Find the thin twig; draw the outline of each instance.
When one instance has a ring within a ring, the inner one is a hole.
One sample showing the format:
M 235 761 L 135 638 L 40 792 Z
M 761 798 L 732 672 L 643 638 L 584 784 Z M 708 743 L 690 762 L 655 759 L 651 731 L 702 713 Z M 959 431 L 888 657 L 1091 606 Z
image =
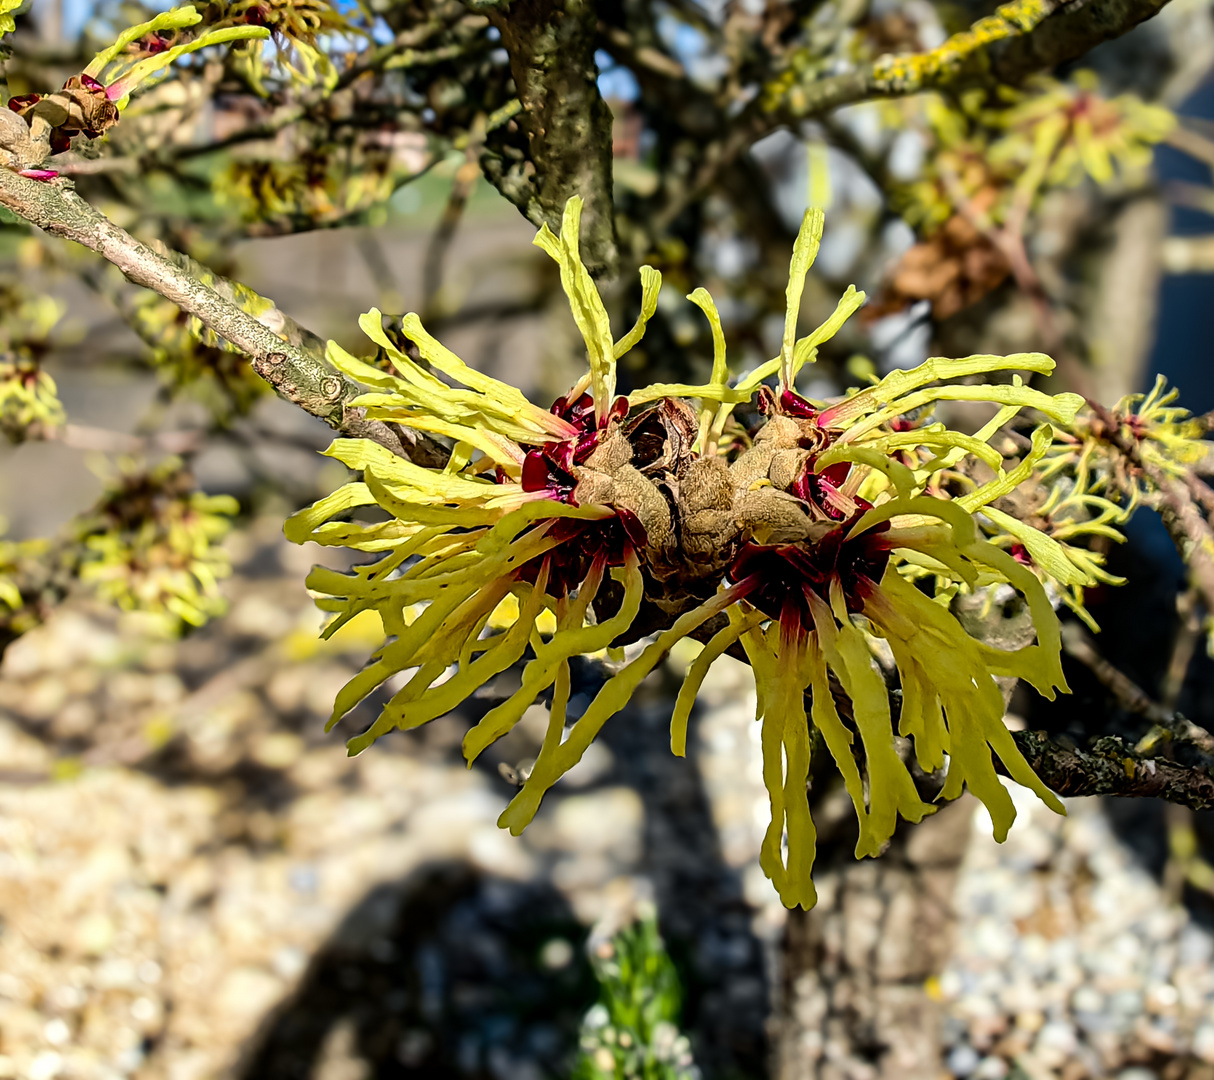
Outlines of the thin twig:
M 37 181 L 0 168 L 0 203 L 23 219 L 51 234 L 74 241 L 106 258 L 136 284 L 147 286 L 176 305 L 251 358 L 253 369 L 272 386 L 279 395 L 347 435 L 368 438 L 405 457 L 411 454 L 398 430 L 378 421 L 367 421 L 361 408 L 350 405 L 362 389 L 330 366 L 322 355 L 282 339 L 264 323 L 169 259 L 134 238 L 77 195 L 69 180 Z
M 1160 697 L 1161 705 L 1170 710 L 1175 710 L 1193 657 L 1203 634 L 1198 614 L 1199 598 L 1194 589 L 1190 587 L 1177 596 L 1176 606 L 1180 621 L 1174 640 L 1168 667 L 1161 684 Z
M 27 439 L 33 441 L 55 442 L 77 450 L 135 454 L 157 451 L 177 455 L 193 453 L 201 449 L 206 435 L 200 430 L 159 432 L 145 437 L 92 426 L 70 423 L 62 425 L 33 425 L 25 431 Z
M 1063 628 L 1062 640 L 1065 651 L 1086 666 L 1127 711 L 1142 716 L 1177 741 L 1192 745 L 1204 755 L 1214 761 L 1214 737 L 1208 731 L 1176 712 L 1155 701 L 1125 674 L 1099 654 L 1086 630 L 1077 623 L 1067 623 Z M 1157 739 L 1149 736 L 1137 745 L 1137 751 L 1146 751 Z
M 1205 163 L 1214 169 L 1214 140 L 1194 130 L 1187 119 L 1176 125 L 1163 140 L 1171 146 L 1196 159 Z
M 465 152 L 465 160 L 456 171 L 449 196 L 439 223 L 432 234 L 426 250 L 423 268 L 423 309 L 425 321 L 430 322 L 441 295 L 446 257 L 457 231 L 469 198 L 481 176 L 478 162 L 484 143 L 486 133 L 485 116 L 479 113 L 474 121 Z

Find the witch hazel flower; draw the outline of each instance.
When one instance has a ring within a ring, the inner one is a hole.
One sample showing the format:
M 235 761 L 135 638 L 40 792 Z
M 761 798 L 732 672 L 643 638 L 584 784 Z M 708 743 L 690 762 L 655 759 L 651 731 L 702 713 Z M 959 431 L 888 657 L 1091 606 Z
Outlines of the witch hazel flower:
M 581 201 L 567 204 L 559 238 L 544 228 L 535 242 L 554 258 L 586 347 L 589 371 L 551 410 L 537 407 L 515 388 L 473 370 L 428 334 L 415 314 L 401 328 L 430 369 L 412 361 L 384 333 L 377 310 L 360 323 L 393 366 L 389 373 L 329 345 L 333 365 L 369 389 L 357 402 L 372 417 L 424 431 L 451 445 L 446 468 L 423 468 L 365 440 L 338 438 L 327 452 L 362 475 L 287 521 L 288 538 L 367 551 L 374 560 L 348 574 L 318 567 L 307 580 L 331 618 L 326 636 L 362 612 L 375 611 L 384 626 L 385 643 L 337 697 L 330 727 L 396 675 L 406 676 L 369 728 L 349 741 L 353 754 L 397 728 L 411 729 L 447 714 L 493 677 L 522 662 L 521 686 L 470 729 L 463 744 L 469 762 L 513 728 L 536 698 L 551 695 L 550 721 L 530 774 L 498 822 L 518 835 L 532 819 L 545 796 L 680 639 L 702 640 L 672 710 L 671 750 L 683 755 L 696 695 L 712 664 L 727 651 L 746 656 L 754 673 L 771 818 L 759 860 L 786 905 L 812 906 L 815 835 L 810 808 L 810 762 L 816 752 L 831 756 L 860 820 L 859 856 L 879 854 L 900 817 L 917 821 L 935 808 L 921 799 L 894 735 L 907 738 L 923 771 L 946 771 L 941 798 L 956 798 L 966 786 L 987 805 L 1001 840 L 1016 814 L 994 762 L 1061 813 L 1061 803 L 1030 770 L 1005 727 L 998 677 L 1021 677 L 1047 697 L 1063 689 L 1058 622 L 1038 574 L 981 535 L 981 514 L 1028 476 L 989 446 L 997 431 L 1026 408 L 1046 418 L 1032 438 L 1038 457 L 1083 404 L 1076 395 L 1045 395 L 1012 372 L 1047 373 L 1054 363 L 1042 354 L 929 361 L 833 403 L 810 401 L 796 389 L 798 374 L 865 299 L 850 288 L 832 315 L 809 335 L 797 338 L 801 291 L 821 238 L 822 214 L 807 214 L 793 252 L 781 355 L 738 378 L 730 377 L 720 316 L 706 291 L 690 294 L 712 324 L 715 362 L 707 385 L 653 385 L 623 398 L 615 393 L 615 364 L 640 338 L 656 307 L 661 275 L 644 266 L 642 309 L 636 325 L 618 340 L 577 248 Z M 1006 651 L 972 637 L 946 604 L 950 594 L 1010 585 L 1030 612 L 1037 641 Z M 642 639 L 646 642 L 610 676 L 580 717 L 568 723 L 571 659 Z M 971 437 L 924 418 L 936 402 L 982 400 L 999 406 L 992 421 Z M 969 455 L 987 464 L 992 478 L 954 499 L 936 480 Z M 902 696 L 897 717 L 873 655 L 879 638 L 893 657 Z M 756 401 L 762 419 L 745 449 L 728 430 L 733 410 Z M 388 520 L 346 521 L 350 511 L 375 505 Z M 922 590 L 928 577 L 950 584 L 942 599 Z M 1043 536 L 1036 550 L 1061 559 L 1056 542 Z
M 207 31 L 189 40 L 170 46 L 168 40 L 202 21 L 202 16 L 189 5 L 177 8 L 123 31 L 112 45 L 96 55 L 82 72 L 69 78 L 60 91 L 50 95 L 32 94 L 15 96 L 8 101 L 8 108 L 27 122 L 33 146 L 42 148 L 40 159 L 21 170 L 24 175 L 44 180 L 58 176 L 57 171 L 40 167 L 45 158 L 68 150 L 73 137 L 100 138 L 118 122 L 134 90 L 165 70 L 180 57 L 206 47 L 233 41 L 269 38 L 269 30 L 255 26 L 236 26 Z

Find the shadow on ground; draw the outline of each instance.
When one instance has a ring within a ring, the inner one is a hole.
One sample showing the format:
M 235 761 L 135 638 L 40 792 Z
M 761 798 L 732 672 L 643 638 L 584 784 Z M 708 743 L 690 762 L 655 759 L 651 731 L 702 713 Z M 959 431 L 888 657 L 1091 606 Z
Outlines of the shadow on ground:
M 366 1080 L 407 1075 L 505 1080 L 569 1076 L 576 1053 L 579 1021 L 598 993 L 585 955 L 586 930 L 557 890 L 543 879 L 522 883 L 484 875 L 460 862 L 442 862 L 372 890 L 314 955 L 296 994 L 271 1015 L 253 1041 L 237 1074 L 242 1080 Z M 684 1022 L 704 1077 L 719 1079 L 763 1076 L 766 1053 L 764 1026 L 769 1007 L 761 950 L 736 876 L 722 862 L 708 803 L 695 762 L 671 757 L 662 709 L 632 708 L 604 732 L 614 764 L 600 783 L 628 784 L 640 794 L 645 810 L 643 851 L 636 870 L 651 881 L 661 929 L 680 972 L 686 992 Z
M 369 1077 L 424 1076 L 523 1080 L 569 1074 L 576 1049 L 579 1018 L 595 997 L 595 985 L 582 948 L 585 932 L 560 896 L 548 886 L 485 877 L 462 863 L 429 864 L 405 880 L 376 887 L 353 910 L 314 957 L 297 993 L 269 1017 L 236 1074 L 244 1080 L 350 1080 Z

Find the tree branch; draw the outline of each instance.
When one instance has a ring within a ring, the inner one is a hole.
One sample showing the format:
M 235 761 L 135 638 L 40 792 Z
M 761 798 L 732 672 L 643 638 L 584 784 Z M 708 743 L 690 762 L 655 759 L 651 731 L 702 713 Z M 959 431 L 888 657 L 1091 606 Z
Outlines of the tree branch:
M 1026 76 L 1079 56 L 1102 41 L 1120 36 L 1160 11 L 1167 0 L 1015 0 L 932 50 L 917 54 L 883 57 L 861 68 L 823 78 L 799 80 L 789 58 L 789 68 L 767 82 L 760 94 L 729 122 L 720 137 L 709 142 L 695 175 L 680 184 L 653 221 L 656 231 L 667 230 L 678 215 L 707 192 L 723 169 L 777 127 L 811 117 L 821 117 L 843 106 L 880 98 L 908 96 L 930 90 L 958 90 L 972 85 L 1022 81 Z
M 250 358 L 253 368 L 282 397 L 346 435 L 370 439 L 405 457 L 428 451 L 428 443 L 414 433 L 364 418 L 363 410 L 350 404 L 363 390 L 328 364 L 315 336 L 304 331 L 272 305 L 256 318 L 223 293 L 235 286 L 217 278 L 213 288 L 185 268 L 198 268 L 191 261 L 158 253 L 122 229 L 77 195 L 70 180 L 37 181 L 0 167 L 0 205 L 44 231 L 75 242 L 95 252 L 120 269 L 128 279 L 165 297 Z
M 1014 740 L 1030 766 L 1046 785 L 1062 796 L 1086 796 L 1101 795 L 1157 798 L 1196 810 L 1214 809 L 1214 778 L 1208 769 L 1181 765 L 1165 759 L 1142 757 L 1116 737 L 1097 738 L 1086 750 L 1059 745 L 1041 731 L 1012 732 Z
M 981 83 L 1017 83 L 1029 75 L 1080 56 L 1102 42 L 1119 37 L 1159 12 L 1167 0 L 1013 0 L 932 50 L 917 54 L 882 57 L 865 68 L 800 84 L 787 73 L 770 83 L 763 94 L 769 108 L 791 119 L 821 114 L 843 106 L 872 98 L 903 96 L 930 90 L 954 90 Z
M 1136 683 L 1097 652 L 1086 630 L 1079 623 L 1066 623 L 1062 629 L 1062 643 L 1066 652 L 1089 668 L 1101 684 L 1106 687 L 1126 710 L 1142 716 L 1153 724 L 1157 733 L 1165 733 L 1176 741 L 1191 745 L 1210 761 L 1214 763 L 1214 736 L 1179 713 L 1151 699 Z M 1140 753 L 1151 743 L 1159 741 L 1157 736 L 1149 735 L 1137 744 L 1136 749 Z

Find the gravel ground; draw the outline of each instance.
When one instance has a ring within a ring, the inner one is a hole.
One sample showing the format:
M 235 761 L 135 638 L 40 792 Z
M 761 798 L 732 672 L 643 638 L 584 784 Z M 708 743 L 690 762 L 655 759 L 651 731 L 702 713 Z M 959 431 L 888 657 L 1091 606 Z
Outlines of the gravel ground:
M 1021 815 L 1004 846 L 990 841 L 989 818 L 975 814 L 976 837 L 963 868 L 956 899 L 961 921 L 954 956 L 935 989 L 947 1002 L 948 1065 L 953 1076 L 990 1080 L 1019 1075 L 1032 1079 L 1060 1076 L 1066 1080 L 1111 1076 L 1124 1080 L 1214 1078 L 1214 936 L 1170 898 L 1155 874 L 1119 837 L 1115 821 L 1128 810 L 1124 803 L 1112 814 L 1095 799 L 1068 800 L 1068 818 L 1053 815 L 1024 789 L 1012 788 Z
M 497 769 L 532 754 L 545 718 L 541 707 L 472 771 L 458 757 L 463 730 L 509 686 L 492 686 L 465 712 L 347 759 L 340 737 L 321 731 L 332 697 L 369 649 L 356 630 L 325 646 L 315 640 L 318 618 L 299 583 L 314 554 L 282 544 L 277 521 L 261 522 L 236 543 L 231 615 L 181 642 L 156 641 L 110 615 L 74 606 L 9 649 L 0 678 L 0 1077 L 359 1080 L 419 1074 L 521 1080 L 565 1074 L 580 1015 L 595 997 L 583 949 L 652 901 L 688 984 L 689 1029 L 707 1076 L 762 1076 L 771 968 L 783 916 L 754 860 L 764 821 L 752 696 L 741 668 L 724 661 L 705 686 L 691 762 L 676 761 L 664 750 L 672 676 L 648 688 L 548 802 L 523 839 L 515 841 L 493 824 L 511 791 Z M 1214 1079 L 1214 941 L 1127 845 L 1107 811 L 1093 801 L 1073 802 L 1069 819 L 1057 818 L 1028 798 L 1007 845 L 994 845 L 980 811 L 957 894 L 958 939 L 952 962 L 927 989 L 947 1005 L 948 1077 Z M 595 674 L 587 667 L 574 692 L 593 693 Z
M 741 801 L 748 823 L 728 827 L 731 861 L 723 862 L 694 770 L 665 753 L 656 774 L 647 744 L 668 742 L 661 708 L 640 702 L 616 739 L 589 753 L 521 841 L 494 825 L 511 792 L 496 766 L 533 755 L 547 720 L 539 707 L 477 769 L 466 769 L 458 750 L 463 731 L 507 686 L 491 687 L 471 711 L 347 759 L 341 737 L 321 730 L 336 691 L 360 665 L 372 643 L 355 632 L 327 645 L 316 641 L 319 618 L 300 585 L 313 556 L 278 540 L 279 522 L 267 521 L 234 547 L 245 569 L 231 582 L 228 618 L 179 643 L 141 637 L 136 623 L 86 609 L 70 608 L 8 650 L 0 682 L 0 1078 L 306 1076 L 343 1080 L 369 1075 L 367 1061 L 434 1066 L 446 1075 L 531 1077 L 566 1066 L 580 1016 L 596 994 L 581 947 L 591 926 L 602 936 L 632 917 L 638 905 L 693 890 L 667 934 L 685 939 L 688 965 L 718 1056 L 759 1062 L 766 991 L 741 882 L 759 837 L 751 799 Z M 710 985 L 722 969 L 735 973 L 725 988 Z

